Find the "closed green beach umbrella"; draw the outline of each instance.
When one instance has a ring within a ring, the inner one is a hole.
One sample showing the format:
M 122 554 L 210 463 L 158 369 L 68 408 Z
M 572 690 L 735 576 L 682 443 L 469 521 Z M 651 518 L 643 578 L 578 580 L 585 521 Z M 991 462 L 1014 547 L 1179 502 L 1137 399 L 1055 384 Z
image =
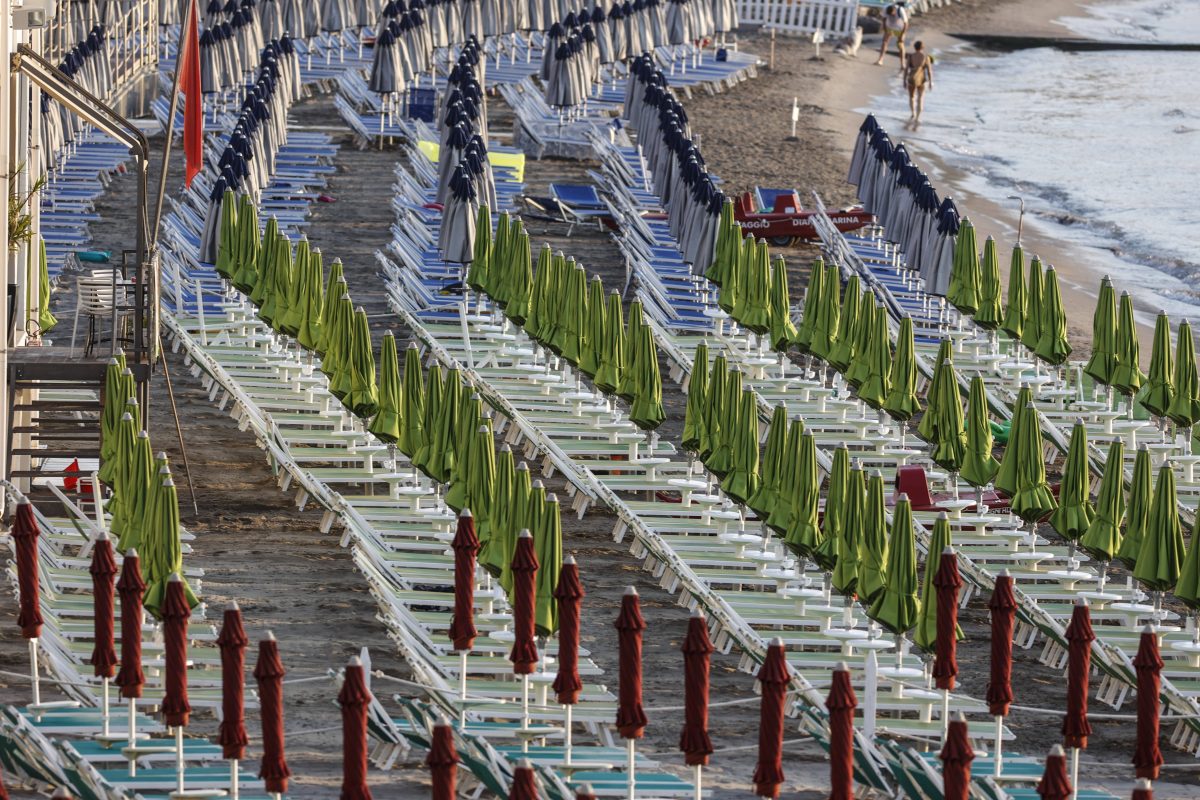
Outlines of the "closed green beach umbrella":
M 101 433 L 100 452 L 103 473 L 105 464 L 111 457 L 116 444 L 115 433 L 127 400 L 126 383 L 123 378 L 123 372 L 127 369 L 124 365 L 124 355 L 110 358 L 105 371 L 105 380 L 103 400 L 100 422 Z
M 1038 520 L 1055 509 L 1057 504 L 1047 482 L 1043 457 L 1043 444 L 1039 416 L 1033 405 L 1029 403 L 1015 442 L 1008 446 L 1015 448 L 1017 461 L 1016 490 L 1011 499 L 1012 511 L 1027 522 Z
M 365 310 L 359 306 L 354 315 L 352 333 L 353 337 L 350 358 L 350 391 L 343 402 L 360 420 L 373 416 L 378 409 L 375 362 L 368 322 Z
M 306 283 L 305 277 L 310 269 L 311 248 L 307 238 L 302 236 L 296 246 L 291 270 L 289 272 L 289 282 L 286 288 L 286 299 L 284 307 L 278 308 L 274 321 L 274 327 L 279 331 L 291 336 L 297 336 L 301 317 L 305 308 L 304 294 Z
M 797 344 L 801 351 L 807 353 L 811 352 L 810 345 L 813 334 L 813 329 L 819 314 L 819 310 L 823 299 L 824 291 L 823 287 L 825 272 L 823 260 L 819 257 L 811 265 L 809 281 L 806 289 L 802 317 L 798 327 Z
M 1050 518 L 1050 523 L 1059 534 L 1068 540 L 1077 541 L 1089 528 L 1095 514 L 1090 499 L 1090 470 L 1088 456 L 1087 431 L 1082 420 L 1078 420 L 1073 427 L 1064 464 L 1057 508 Z
M 770 302 L 770 341 L 772 349 L 780 353 L 785 353 L 797 339 L 797 330 L 791 319 L 791 309 L 786 262 L 782 256 L 777 256 L 771 271 Z
M 761 462 L 760 477 L 757 488 L 746 504 L 765 520 L 772 512 L 779 496 L 779 480 L 786 442 L 788 421 L 786 406 L 780 403 L 774 407 Z
M 916 629 L 913 637 L 918 646 L 928 651 L 932 651 L 937 639 L 937 590 L 932 581 L 939 567 L 941 554 L 952 545 L 951 530 L 948 518 L 945 512 L 940 512 L 933 525 L 924 566 L 923 579 L 921 585 L 921 607 Z M 956 623 L 956 638 L 960 640 L 965 637 L 960 627 Z
M 123 478 L 121 490 L 123 496 L 120 505 L 121 513 L 112 518 L 111 532 L 118 537 L 117 548 L 122 554 L 132 548 L 139 548 L 147 519 L 147 511 L 153 488 L 153 479 L 157 470 L 148 434 L 145 430 L 139 430 L 136 436 L 126 472 Z
M 474 433 L 471 445 L 465 454 L 470 467 L 464 474 L 467 485 L 467 505 L 475 516 L 477 530 L 483 531 L 483 537 L 492 536 L 496 509 L 494 505 L 496 476 L 495 450 L 490 419 L 485 418 Z
M 819 357 L 827 361 L 836 342 L 840 315 L 840 271 L 836 265 L 830 263 L 826 268 L 823 283 L 824 296 L 818 309 L 818 316 L 814 323 L 809 344 L 810 350 Z
M 385 443 L 394 444 L 399 441 L 401 434 L 402 409 L 401 384 L 397 349 L 393 334 L 389 331 L 383 336 L 381 348 L 377 412 L 368 427 L 369 431 Z
M 1028 385 L 1022 385 L 1012 406 L 1008 442 L 1001 463 L 994 480 L 995 487 L 1011 497 L 1017 490 L 1017 477 L 1019 461 L 1016 443 L 1019 438 L 1022 425 L 1032 400 L 1032 391 Z
M 801 454 L 801 441 L 803 430 L 803 422 L 798 419 L 788 423 L 777 479 L 777 496 L 770 512 L 765 521 L 768 527 L 781 535 L 786 534 L 792 518 L 793 503 L 798 491 L 797 470 Z
M 638 374 L 636 393 L 630 409 L 629 417 L 639 428 L 649 431 L 656 429 L 666 418 L 662 402 L 662 384 L 657 353 L 649 326 L 642 325 L 634 345 L 636 354 L 635 361 L 635 368 Z
M 1174 398 L 1173 370 L 1168 317 L 1164 311 L 1160 311 L 1156 320 L 1149 370 L 1147 379 L 1138 397 L 1139 402 L 1152 414 L 1160 417 L 1165 416 Z
M 871 337 L 864 360 L 866 368 L 856 391 L 859 398 L 876 410 L 882 410 L 890 391 L 890 374 L 892 366 L 892 351 L 887 322 L 887 310 L 881 305 L 876 305 L 873 310 L 875 321 L 871 328 Z
M 868 604 L 873 603 L 880 595 L 886 582 L 886 576 L 889 554 L 883 474 L 875 470 L 868 481 L 866 509 L 862 527 L 857 593 Z
M 1145 533 L 1133 572 L 1133 577 L 1144 585 L 1150 592 L 1161 593 L 1174 589 L 1180 575 L 1185 553 L 1185 548 L 1179 512 L 1174 473 L 1170 464 L 1164 464 L 1159 471 Z
M 549 495 L 546 500 L 538 529 L 533 531 L 534 547 L 539 563 L 535 583 L 536 589 L 535 626 L 538 636 L 550 637 L 558 630 L 558 605 L 553 595 L 559 580 L 563 559 L 563 548 L 560 509 L 556 495 Z
M 1191 533 L 1190 546 L 1181 567 L 1177 583 L 1174 590 L 1175 597 L 1182 602 L 1192 611 L 1194 615 L 1200 612 L 1200 538 L 1196 538 L 1200 530 L 1200 512 L 1196 512 Z M 1193 636 L 1194 641 L 1200 628 L 1195 627 L 1194 621 Z
M 993 439 L 983 378 L 977 375 L 971 379 L 968 401 L 968 411 L 966 425 L 966 445 L 963 459 L 959 472 L 963 479 L 973 486 L 981 488 L 992 482 L 999 468 L 999 463 L 992 455 Z
M 1125 516 L 1125 533 L 1116 556 L 1131 570 L 1135 568 L 1146 534 L 1153 495 L 1150 458 L 1148 450 L 1143 444 L 1136 454 Z
M 479 292 L 484 292 L 488 284 L 488 276 L 490 264 L 492 247 L 492 230 L 491 213 L 488 205 L 480 203 L 478 210 L 473 247 L 472 260 L 468 268 L 466 280 L 469 287 Z
M 553 255 L 549 244 L 544 244 L 539 252 L 537 268 L 533 275 L 533 282 L 530 290 L 529 307 L 524 326 L 527 333 L 540 343 L 545 341 L 544 331 L 548 317 L 548 300 L 552 283 L 553 263 Z
M 744 389 L 739 399 L 731 439 L 731 465 L 721 484 L 722 490 L 738 504 L 745 504 L 757 491 L 759 483 L 759 434 L 756 396 L 752 390 Z
M 798 555 L 805 558 L 811 557 L 822 540 L 822 533 L 818 524 L 819 500 L 819 474 L 817 469 L 815 441 L 811 431 L 805 430 L 801 436 L 799 455 L 796 464 L 792 506 L 789 525 L 784 536 L 785 544 Z
M 324 305 L 322 281 L 323 275 L 322 255 L 320 250 L 311 250 L 306 267 L 297 277 L 302 283 L 296 337 L 300 344 L 308 350 L 316 352 L 321 340 L 321 318 Z
M 333 260 L 321 296 L 321 308 L 315 351 L 323 357 L 327 349 L 330 335 L 329 328 L 333 320 L 334 311 L 337 307 L 337 302 L 344 290 L 345 281 L 343 265 L 339 258 Z
M 50 303 L 52 290 L 48 270 L 48 263 L 45 239 L 39 236 L 38 241 L 39 252 L 38 259 L 38 300 L 36 317 L 39 331 L 43 335 L 51 331 L 57 323 L 57 319 L 51 310 Z
M 1145 382 L 1147 377 L 1140 367 L 1140 345 L 1131 297 L 1127 292 L 1122 292 L 1119 305 L 1117 336 L 1117 365 L 1113 378 L 1112 385 L 1125 395 L 1135 395 Z
M 744 278 L 735 305 L 733 315 L 736 320 L 752 332 L 759 335 L 769 332 L 771 328 L 771 315 L 770 294 L 771 286 L 769 249 L 765 241 L 759 240 L 753 250 L 749 263 L 744 266 L 743 271 Z
M 1118 342 L 1117 301 L 1115 290 L 1107 274 L 1102 280 L 1093 319 L 1092 353 L 1084 369 L 1085 373 L 1101 384 L 1112 385 L 1119 361 L 1117 350 Z
M 1051 266 L 1045 271 L 1042 290 L 1042 310 L 1039 341 L 1035 349 L 1036 354 L 1051 365 L 1060 365 L 1066 361 L 1072 350 L 1067 337 L 1067 317 L 1062 301 L 1057 273 Z
M 425 398 L 422 380 L 419 350 L 413 342 L 406 348 L 402 394 L 402 409 L 399 415 L 402 425 L 398 444 L 401 451 L 411 459 L 424 443 Z
M 846 498 L 848 489 L 850 466 L 849 451 L 844 445 L 835 449 L 828 480 L 821 523 L 821 540 L 810 556 L 825 572 L 831 572 L 836 564 L 838 556 L 838 549 L 843 529 Z
M 961 312 L 967 315 L 974 314 L 979 307 L 980 291 L 980 271 L 977 241 L 973 225 L 967 217 L 961 220 L 953 255 L 952 271 L 946 298 Z
M 513 454 L 510 447 L 503 445 L 495 455 L 495 473 L 493 495 L 497 513 L 494 517 L 485 538 L 481 537 L 477 563 L 495 577 L 500 577 L 504 571 L 504 565 L 510 563 L 512 555 L 511 546 L 515 543 L 514 524 L 519 522 L 528 498 L 529 486 L 529 475 L 527 466 L 522 476 L 518 477 Z M 523 491 L 518 489 L 518 484 L 524 480 Z
M 248 294 L 254 306 L 261 306 L 266 293 L 273 284 L 273 277 L 271 273 L 275 257 L 275 250 L 279 245 L 280 234 L 277 219 L 273 214 L 269 218 L 261 237 L 261 245 L 258 251 L 254 283 Z
M 866 510 L 866 490 L 863 470 L 855 464 L 849 474 L 840 540 L 837 549 L 837 561 L 832 573 L 832 586 L 842 594 L 848 596 L 858 591 L 861 558 Z
M 932 405 L 941 392 L 941 385 L 946 379 L 947 374 L 951 374 L 951 381 L 957 380 L 950 366 L 952 362 L 952 347 L 949 339 L 943 339 L 940 344 L 934 365 L 934 372 L 927 388 L 927 399 L 930 404 L 930 408 L 918 424 L 917 431 L 921 438 L 933 444 L 937 441 L 937 417 L 932 410 Z
M 617 390 L 617 395 L 631 404 L 635 398 L 640 378 L 638 359 L 639 355 L 637 345 L 643 325 L 643 311 L 641 302 L 635 299 L 629 305 L 629 316 L 624 338 L 626 357 L 626 361 L 622 370 Z
M 445 385 L 440 365 L 435 363 L 427 370 L 424 397 L 424 414 L 422 422 L 422 440 L 420 448 L 412 458 L 412 463 L 432 479 L 440 483 L 448 476 L 448 470 L 443 472 L 441 459 L 437 452 L 446 436 L 440 421 L 445 411 Z M 457 390 L 454 394 L 457 404 Z
M 996 243 L 994 238 L 990 236 L 985 240 L 980 271 L 979 305 L 973 317 L 977 325 L 986 330 L 996 330 L 1004 320 L 1002 305 L 1002 292 Z
M 860 308 L 860 297 L 861 293 L 859 276 L 855 274 L 848 278 L 843 293 L 841 310 L 839 316 L 839 326 L 836 342 L 828 360 L 831 365 L 840 372 L 846 372 L 854 357 L 860 314 L 868 309 Z
M 912 523 L 911 508 L 907 495 L 901 495 L 894 508 L 888 547 L 888 557 L 884 587 L 875 598 L 867 614 L 887 630 L 901 637 L 915 625 L 919 617 L 921 605 L 918 595 L 917 562 Z
M 721 411 L 727 379 L 726 356 L 719 352 L 714 358 L 708 377 L 703 412 L 704 424 L 700 431 L 700 447 L 698 452 L 701 459 L 705 464 L 709 464 L 709 460 L 720 444 L 722 424 Z
M 584 325 L 584 341 L 579 360 L 579 369 L 589 377 L 595 377 L 601 364 L 605 339 L 606 307 L 602 281 L 598 275 L 592 277 L 588 287 L 588 297 Z
M 712 431 L 713 439 L 713 448 L 705 463 L 716 475 L 723 478 L 733 466 L 733 445 L 737 422 L 738 405 L 742 394 L 743 382 L 742 372 L 736 369 L 730 369 L 725 372 L 725 378 L 721 384 L 722 390 L 709 418 L 710 422 L 715 419 L 720 421 L 720 425 Z
M 513 242 L 514 253 L 509 274 L 508 300 L 504 309 L 505 315 L 517 325 L 523 325 L 529 313 L 533 283 L 530 236 L 518 222 L 518 230 Z
M 237 263 L 230 280 L 240 292 L 250 292 L 256 283 L 258 254 L 261 245 L 259 223 L 256 207 L 248 195 L 243 195 L 242 202 L 237 215 L 238 236 L 240 244 Z
M 1011 256 L 1008 289 L 1002 329 L 1019 342 L 1022 338 L 1028 306 L 1028 297 L 1024 275 L 1025 269 L 1023 250 L 1019 244 L 1013 248 Z
M 892 418 L 903 422 L 910 419 L 921 410 L 922 405 L 916 391 L 917 372 L 912 320 L 907 314 L 900 320 L 895 352 L 891 364 L 889 392 L 884 404 L 884 409 Z
M 871 345 L 874 340 L 874 328 L 879 319 L 875 312 L 875 300 L 872 290 L 866 289 L 859 298 L 859 316 L 853 355 L 850 365 L 843 374 L 847 383 L 856 388 L 862 383 L 869 371 L 871 349 Z
M 218 273 L 224 278 L 228 280 L 232 278 L 237 265 L 236 260 L 236 254 L 240 246 L 239 230 L 237 224 L 237 213 L 238 207 L 237 198 L 232 189 L 226 189 L 221 201 L 219 234 L 217 256 L 215 267 Z
M 1167 410 L 1168 417 L 1180 427 L 1192 427 L 1200 417 L 1200 387 L 1198 381 L 1194 343 L 1189 323 L 1181 321 L 1178 329 L 1177 346 L 1174 369 L 1174 396 Z
M 607 296 L 607 307 L 605 315 L 604 340 L 601 350 L 601 361 L 594 380 L 598 389 L 606 395 L 610 395 L 616 392 L 624 374 L 626 363 L 626 343 L 621 296 L 614 290 Z
M 149 557 L 143 554 L 141 561 L 147 587 L 142 604 L 155 618 L 161 618 L 162 605 L 165 599 L 167 584 L 173 574 L 178 574 L 183 580 L 183 555 L 177 495 L 175 486 L 168 473 L 155 494 L 153 505 L 143 538 L 148 542 Z M 183 585 L 186 599 L 190 608 L 195 608 L 200 602 L 185 580 Z
M 721 209 L 712 261 L 705 271 L 705 278 L 719 286 L 723 284 L 730 274 L 736 254 L 740 249 L 742 236 L 740 227 L 735 223 L 734 204 L 732 198 L 726 198 Z
M 1043 279 L 1042 263 L 1038 257 L 1034 256 L 1030 262 L 1028 274 L 1027 295 L 1027 309 L 1021 339 L 1023 344 L 1032 351 L 1036 351 L 1041 338 L 1041 321 L 1043 317 L 1043 301 L 1042 297 Z
M 1079 546 L 1091 556 L 1102 562 L 1109 562 L 1116 556 L 1122 542 L 1121 525 L 1125 516 L 1124 462 L 1124 444 L 1119 438 L 1110 443 L 1099 486 L 1093 515 L 1087 530 L 1079 540 Z
M 699 452 L 705 425 L 705 409 L 709 372 L 708 348 L 706 342 L 702 341 L 697 346 L 693 362 L 693 366 L 688 382 L 687 399 L 684 426 L 681 443 L 684 449 L 690 452 Z

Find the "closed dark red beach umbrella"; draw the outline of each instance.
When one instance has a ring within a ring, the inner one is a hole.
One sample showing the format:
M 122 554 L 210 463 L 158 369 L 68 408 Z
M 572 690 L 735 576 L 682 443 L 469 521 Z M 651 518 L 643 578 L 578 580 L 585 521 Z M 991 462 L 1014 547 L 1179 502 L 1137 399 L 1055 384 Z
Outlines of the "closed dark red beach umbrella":
M 218 733 L 218 743 L 223 747 L 223 758 L 237 760 L 244 759 L 248 740 L 245 724 L 244 701 L 244 677 L 245 651 L 249 641 L 244 629 L 240 609 L 236 603 L 232 603 L 224 612 L 222 627 L 217 639 L 221 654 L 222 670 L 222 718 Z
M 685 755 L 685 763 L 689 766 L 706 766 L 713 749 L 708 730 L 711 655 L 714 651 L 708 632 L 706 619 L 701 611 L 694 610 L 689 620 L 687 633 L 681 647 L 684 657 L 684 723 L 680 735 L 679 748 Z
M 995 716 L 1007 716 L 1013 697 L 1011 681 L 1013 634 L 1017 604 L 1013 588 L 1013 578 L 1004 570 L 996 580 L 994 589 L 988 603 L 991 618 L 990 663 L 990 679 L 987 687 L 986 698 L 990 713 Z
M 187 600 L 179 574 L 173 573 L 169 580 L 161 611 L 164 645 L 164 692 L 162 707 L 165 723 L 170 727 L 187 727 L 191 709 L 188 698 L 187 663 L 188 624 L 191 614 L 191 608 Z
M 92 578 L 94 602 L 94 646 L 89 663 L 94 667 L 94 677 L 108 679 L 115 677 L 118 663 L 115 647 L 114 629 L 115 625 L 114 610 L 114 580 L 118 572 L 110 538 L 105 534 L 101 534 L 94 543 L 91 563 L 89 569 Z
M 442 722 L 433 728 L 431 747 L 425 762 L 431 771 L 432 800 L 454 800 L 456 793 L 456 772 L 458 759 L 453 742 L 453 731 L 448 723 Z
M 1066 638 L 1068 642 L 1067 707 L 1061 730 L 1064 737 L 1064 747 L 1086 749 L 1091 727 L 1087 717 L 1091 646 L 1095 638 L 1087 604 L 1081 599 L 1075 605 L 1071 620 L 1066 631 Z
M 575 559 L 570 555 L 564 559 L 555 593 L 559 615 L 558 671 L 552 686 L 561 705 L 572 705 L 577 703 L 582 687 L 578 666 L 578 652 L 580 639 L 581 605 L 584 593 Z
M 454 594 L 454 610 L 449 635 L 457 652 L 472 650 L 477 633 L 474 621 L 474 605 L 476 558 L 480 546 L 471 513 L 467 508 L 459 514 L 456 533 L 452 543 L 455 561 Z
M 946 739 L 940 754 L 943 765 L 943 795 L 945 800 L 968 800 L 971 781 L 971 764 L 975 756 L 968 737 L 967 722 L 960 713 L 959 718 L 950 722 Z
M 1037 787 L 1037 791 L 1042 800 L 1070 800 L 1072 793 L 1072 786 L 1068 776 L 1066 758 L 1063 748 L 1059 745 L 1054 745 L 1046 761 L 1043 776 Z
M 33 507 L 26 498 L 18 504 L 12 530 L 18 574 L 19 604 L 18 624 L 23 638 L 34 639 L 40 636 L 43 620 L 40 610 L 38 542 L 39 528 L 33 513 Z
M 532 674 L 536 669 L 538 654 L 535 637 L 536 575 L 539 566 L 534 549 L 532 536 L 528 529 L 523 529 L 519 535 L 511 564 L 513 579 L 512 599 L 514 640 L 509 659 L 513 664 L 514 674 L 523 675 Z
M 1161 670 L 1165 667 L 1159 651 L 1158 640 L 1153 628 L 1147 625 L 1142 632 L 1137 653 L 1132 663 L 1137 674 L 1137 735 L 1133 761 L 1136 771 L 1136 777 L 1156 780 L 1164 760 L 1159 746 Z
M 615 623 L 618 634 L 619 676 L 618 706 L 616 722 L 620 736 L 626 739 L 640 739 L 648 722 L 643 706 L 642 639 L 646 626 L 640 611 L 639 595 L 633 586 L 628 586 L 623 594 L 620 611 Z
M 128 699 L 140 698 L 145 681 L 141 663 L 142 651 L 143 594 L 145 590 L 145 584 L 141 576 L 139 559 L 136 550 L 132 548 L 125 553 L 120 578 L 117 583 L 117 589 L 121 602 L 121 666 L 115 682 L 121 689 L 121 697 Z
M 958 568 L 956 556 L 948 546 L 940 556 L 939 566 L 932 580 L 936 591 L 936 639 L 933 675 L 938 689 L 950 691 L 954 689 L 958 668 L 956 655 L 957 635 L 958 593 L 962 583 Z
M 782 763 L 782 754 L 785 708 L 785 697 L 789 679 L 789 673 L 782 640 L 775 638 L 770 643 L 765 660 L 757 676 L 761 686 L 761 697 L 758 760 L 753 778 L 756 796 L 766 798 L 778 798 L 784 778 Z
M 1135 787 L 1132 794 L 1132 800 L 1153 800 L 1153 794 L 1152 785 L 1149 779 L 1140 778 L 1135 783 Z
M 264 780 L 266 792 L 277 794 L 286 793 L 290 771 L 286 763 L 284 731 L 282 682 L 285 671 L 279 655 L 277 643 L 273 634 L 268 632 L 266 639 L 260 641 L 258 659 L 253 673 L 257 682 L 260 701 L 260 716 L 262 724 L 263 757 L 258 776 Z
M 338 701 L 342 710 L 343 736 L 343 780 L 340 800 L 371 800 L 372 795 L 367 783 L 367 713 L 371 695 L 366 686 L 362 663 L 358 657 L 352 657 L 345 669 L 343 685 L 338 695 Z
M 509 796 L 509 800 L 538 800 L 538 794 L 534 771 L 529 761 L 523 759 L 515 769 Z
M 840 663 L 833 673 L 830 691 L 826 701 L 826 707 L 829 713 L 830 741 L 829 749 L 830 763 L 830 800 L 854 800 L 853 769 L 854 713 L 857 706 L 857 698 L 852 687 L 849 669 L 845 663 Z

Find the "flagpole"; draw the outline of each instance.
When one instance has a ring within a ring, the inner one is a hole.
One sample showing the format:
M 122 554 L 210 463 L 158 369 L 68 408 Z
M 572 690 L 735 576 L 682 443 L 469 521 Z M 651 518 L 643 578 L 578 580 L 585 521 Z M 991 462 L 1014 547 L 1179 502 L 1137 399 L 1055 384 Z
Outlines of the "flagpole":
M 183 69 L 183 59 L 186 39 L 195 20 L 196 0 L 188 0 L 177 46 L 176 60 L 166 130 L 166 137 L 160 169 L 159 184 L 150 238 L 150 242 L 156 241 L 161 219 L 167 182 L 169 161 L 174 137 L 175 117 L 178 106 L 180 85 Z M 195 100 L 203 102 L 202 97 Z M 200 57 L 197 50 L 196 57 Z M 195 66 L 199 70 L 199 63 Z M 188 102 L 195 102 L 190 98 Z

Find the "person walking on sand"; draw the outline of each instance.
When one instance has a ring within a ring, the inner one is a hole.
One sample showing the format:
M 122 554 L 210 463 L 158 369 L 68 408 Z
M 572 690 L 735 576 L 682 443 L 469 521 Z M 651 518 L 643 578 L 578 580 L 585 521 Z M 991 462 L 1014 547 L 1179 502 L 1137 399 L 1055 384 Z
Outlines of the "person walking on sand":
M 886 54 L 888 42 L 893 36 L 896 40 L 902 69 L 904 64 L 905 54 L 904 38 L 909 28 L 908 12 L 900 4 L 891 4 L 886 8 L 882 17 L 883 40 L 876 65 L 883 65 Z
M 933 59 L 924 50 L 924 45 L 922 41 L 917 41 L 914 45 L 914 51 L 904 56 L 904 76 L 910 102 L 911 120 L 914 125 L 919 124 L 923 108 L 925 92 L 933 89 Z

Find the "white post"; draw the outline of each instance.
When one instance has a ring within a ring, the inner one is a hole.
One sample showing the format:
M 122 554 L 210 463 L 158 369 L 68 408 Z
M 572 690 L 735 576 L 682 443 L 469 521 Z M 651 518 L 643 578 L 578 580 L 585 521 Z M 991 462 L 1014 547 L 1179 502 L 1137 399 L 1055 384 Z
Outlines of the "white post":
M 942 700 L 941 719 L 943 731 L 943 742 L 948 736 L 949 710 L 949 689 L 942 689 Z
M 994 762 L 994 768 L 993 773 L 995 777 L 1000 777 L 1002 770 L 1002 750 L 1003 716 L 995 715 L 995 739 Z
M 136 699 L 129 697 L 128 704 L 128 747 L 132 750 L 136 745 Z M 131 757 L 129 761 L 129 773 L 132 778 L 137 775 L 137 763 L 135 757 Z
M 1079 766 L 1080 748 L 1072 748 L 1071 779 L 1072 791 L 1071 800 L 1076 800 L 1078 796 L 1078 778 Z
M 565 764 L 570 767 L 572 759 L 572 726 L 573 704 L 568 704 L 564 706 L 565 714 Z
M 41 706 L 40 689 L 39 662 L 38 661 L 38 640 L 36 637 L 29 639 L 29 647 L 31 668 L 32 694 L 32 703 L 35 708 Z
M 230 796 L 232 800 L 239 800 L 240 787 L 239 782 L 240 778 L 239 773 L 239 762 L 236 758 L 230 761 L 231 770 L 230 779 Z
M 104 677 L 102 680 L 103 687 L 102 702 L 102 735 L 105 741 L 108 741 L 110 730 L 110 703 L 109 692 L 110 678 Z
M 522 676 L 522 729 L 526 731 L 529 727 L 529 690 L 530 686 L 528 673 Z M 522 735 L 522 752 L 528 752 L 529 740 L 527 733 Z
M 865 682 L 863 712 L 863 734 L 869 741 L 875 737 L 877 697 L 877 673 L 878 665 L 876 652 L 873 648 L 866 652 L 864 682 Z
M 702 800 L 703 795 L 702 786 L 702 765 L 695 765 L 694 770 L 695 800 Z
M 628 754 L 628 796 L 629 800 L 634 800 L 635 796 L 635 739 L 631 738 L 627 740 Z
M 467 664 L 469 651 L 465 650 L 460 652 L 460 701 L 461 699 L 459 724 L 460 722 L 460 731 L 466 730 L 466 710 L 467 688 Z
M 176 763 L 177 774 L 176 787 L 177 793 L 181 795 L 184 793 L 184 773 L 183 736 L 182 725 L 175 727 Z

